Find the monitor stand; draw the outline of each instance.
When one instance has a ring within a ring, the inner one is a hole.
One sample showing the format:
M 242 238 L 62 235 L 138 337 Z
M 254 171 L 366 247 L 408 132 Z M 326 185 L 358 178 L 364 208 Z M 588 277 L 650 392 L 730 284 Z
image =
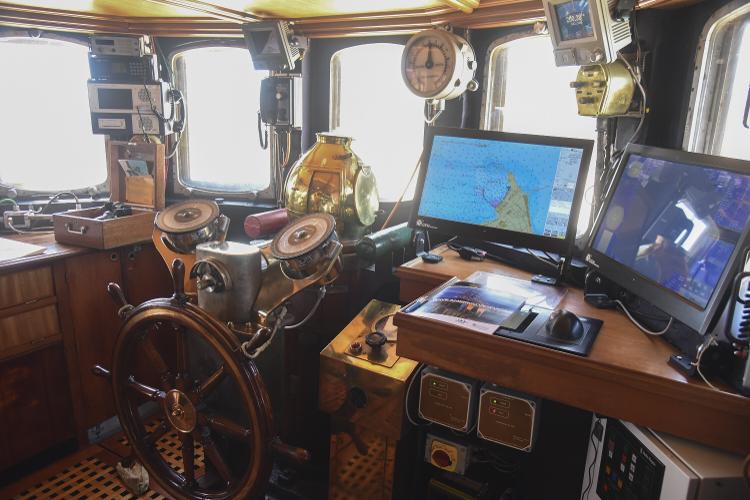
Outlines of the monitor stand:
M 485 252 L 487 258 L 518 268 L 526 270 L 535 274 L 531 280 L 535 282 L 555 286 L 560 285 L 569 265 L 569 258 L 554 253 L 559 263 L 556 267 L 551 263 L 547 264 L 539 260 L 548 258 L 544 253 L 531 249 L 521 249 L 508 245 L 487 241 L 466 239 L 459 237 L 451 241 L 452 245 L 477 248 Z

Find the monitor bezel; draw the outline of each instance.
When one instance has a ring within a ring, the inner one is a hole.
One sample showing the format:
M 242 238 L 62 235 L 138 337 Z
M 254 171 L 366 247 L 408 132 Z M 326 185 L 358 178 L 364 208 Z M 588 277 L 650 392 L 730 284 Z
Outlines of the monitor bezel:
M 679 163 L 723 170 L 750 175 L 750 162 L 729 158 L 640 145 L 631 144 L 626 149 L 616 171 L 590 232 L 585 255 L 586 262 L 600 274 L 631 293 L 649 302 L 670 316 L 703 335 L 713 327 L 731 281 L 731 273 L 736 272 L 740 258 L 747 247 L 750 224 L 747 224 L 740 234 L 738 242 L 705 308 L 703 308 L 660 284 L 600 252 L 593 247 L 593 243 L 603 221 L 604 216 L 631 155 L 636 154 L 642 156 Z
M 518 248 L 528 248 L 568 255 L 571 251 L 576 238 L 577 223 L 584 192 L 587 175 L 594 144 L 593 140 L 567 138 L 469 129 L 442 127 L 429 127 L 425 139 L 425 146 L 410 218 L 410 227 L 414 228 L 434 230 L 444 234 L 456 235 L 473 240 L 482 240 L 511 245 Z M 428 172 L 433 143 L 436 136 L 458 137 L 572 148 L 579 148 L 583 150 L 581 166 L 578 173 L 577 183 L 572 205 L 570 219 L 565 238 L 556 238 L 476 225 L 472 224 L 420 216 L 419 212 L 424 184 Z
M 550 35 L 554 49 L 581 48 L 600 48 L 605 42 L 601 41 L 606 38 L 605 27 L 602 26 L 602 21 L 599 0 L 589 0 L 589 14 L 592 26 L 592 35 L 584 38 L 565 40 L 562 37 L 556 9 L 557 5 L 564 4 L 572 0 L 545 0 L 544 4 L 548 12 L 546 13 Z

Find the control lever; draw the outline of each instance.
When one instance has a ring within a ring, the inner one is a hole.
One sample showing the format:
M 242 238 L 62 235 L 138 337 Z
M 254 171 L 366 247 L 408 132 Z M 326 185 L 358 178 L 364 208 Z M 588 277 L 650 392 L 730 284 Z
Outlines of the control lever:
M 119 308 L 117 314 L 120 318 L 124 318 L 133 310 L 134 306 L 129 304 L 122 289 L 119 284 L 114 282 L 110 282 L 107 287 L 107 291 L 114 301 Z
M 109 380 L 111 379 L 111 372 L 105 368 L 100 365 L 97 364 L 92 367 L 92 373 L 97 376 Z
M 310 452 L 302 448 L 295 447 L 285 444 L 277 437 L 270 442 L 271 452 L 278 457 L 289 461 L 296 464 L 302 465 L 310 461 Z
M 173 260 L 171 268 L 171 272 L 173 281 L 174 293 L 172 299 L 175 302 L 181 305 L 187 303 L 188 297 L 185 293 L 184 285 L 185 265 L 181 259 L 178 258 Z

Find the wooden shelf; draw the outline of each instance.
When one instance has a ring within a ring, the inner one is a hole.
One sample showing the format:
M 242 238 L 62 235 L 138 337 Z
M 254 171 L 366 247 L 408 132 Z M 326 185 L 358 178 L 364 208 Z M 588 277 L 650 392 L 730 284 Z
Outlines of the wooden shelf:
M 581 290 L 570 289 L 560 305 L 578 314 L 603 320 L 604 324 L 589 356 L 579 357 L 507 338 L 483 334 L 438 322 L 398 313 L 394 321 L 399 327 L 398 353 L 412 359 L 496 384 L 670 433 L 738 453 L 750 453 L 750 434 L 746 431 L 750 418 L 750 399 L 734 393 L 715 391 L 701 382 L 687 378 L 667 364 L 667 359 L 677 350 L 662 339 L 648 336 L 636 329 L 625 316 L 615 310 L 599 310 L 585 304 Z M 416 298 L 453 276 L 464 278 L 478 270 L 529 279 L 530 274 L 493 262 L 471 262 L 462 260 L 453 252 L 442 246 L 435 251 L 445 257 L 442 263 L 430 265 L 415 259 L 399 268 L 396 273 L 401 280 L 401 299 L 406 302 Z

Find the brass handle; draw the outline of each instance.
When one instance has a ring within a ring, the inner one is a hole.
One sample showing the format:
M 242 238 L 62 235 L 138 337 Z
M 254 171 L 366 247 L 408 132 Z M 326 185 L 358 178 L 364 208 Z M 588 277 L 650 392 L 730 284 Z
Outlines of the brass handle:
M 68 233 L 70 233 L 80 235 L 84 235 L 87 231 L 87 226 L 83 225 L 78 229 L 77 230 L 73 228 L 72 224 L 66 222 L 64 226 Z

